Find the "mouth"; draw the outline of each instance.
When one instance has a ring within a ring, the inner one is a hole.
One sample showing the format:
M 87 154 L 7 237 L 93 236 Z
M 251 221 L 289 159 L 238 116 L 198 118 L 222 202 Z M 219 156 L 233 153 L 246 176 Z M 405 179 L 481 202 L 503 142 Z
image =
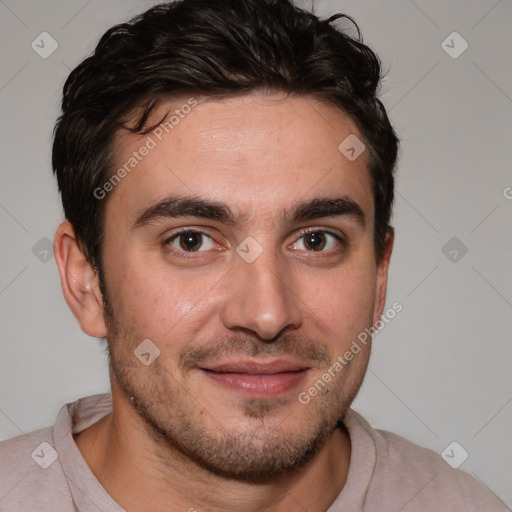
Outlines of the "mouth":
M 310 368 L 302 364 L 284 360 L 275 360 L 266 362 L 250 360 L 232 361 L 211 364 L 199 368 L 205 377 L 217 384 L 248 397 L 257 398 L 269 398 L 281 395 L 297 387 L 304 379 L 306 374 Z

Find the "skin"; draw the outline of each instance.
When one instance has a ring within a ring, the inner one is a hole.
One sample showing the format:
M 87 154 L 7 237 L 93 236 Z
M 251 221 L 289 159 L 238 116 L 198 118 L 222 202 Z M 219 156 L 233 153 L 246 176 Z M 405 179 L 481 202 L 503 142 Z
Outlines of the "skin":
M 109 306 L 106 313 L 96 274 L 82 254 L 70 223 L 62 223 L 55 237 L 55 252 L 65 297 L 83 330 L 91 336 L 109 338 L 114 412 L 74 438 L 89 467 L 110 495 L 127 511 L 201 510 L 216 511 L 327 510 L 345 485 L 350 461 L 350 439 L 344 427 L 335 427 L 357 393 L 368 364 L 369 346 L 356 355 L 306 406 L 297 399 L 300 392 L 308 390 L 364 330 L 377 322 L 383 312 L 393 237 L 387 236 L 383 258 L 376 262 L 374 250 L 374 206 L 366 152 L 351 162 L 337 148 L 350 133 L 364 140 L 354 122 L 337 108 L 312 99 L 260 93 L 216 101 L 201 101 L 115 188 L 107 197 L 103 263 Z M 204 367 L 238 360 L 266 363 L 277 359 L 295 362 L 303 369 L 289 387 L 280 392 L 242 391 L 212 377 Z M 190 197 L 221 203 L 233 212 L 231 222 L 194 216 L 165 217 L 134 227 L 134 223 L 148 208 L 169 196 Z M 354 215 L 331 215 L 308 220 L 289 218 L 297 203 L 342 197 L 357 203 L 365 217 L 364 226 Z M 148 137 L 122 132 L 117 141 L 115 164 L 120 168 Z M 147 367 L 133 353 L 145 338 L 159 348 L 161 354 Z M 262 253 L 250 264 L 235 249 L 250 235 L 258 244 Z M 191 238 L 201 250 L 185 252 L 177 231 L 191 228 L 208 236 Z M 158 107 L 154 120 L 184 103 L 175 99 Z

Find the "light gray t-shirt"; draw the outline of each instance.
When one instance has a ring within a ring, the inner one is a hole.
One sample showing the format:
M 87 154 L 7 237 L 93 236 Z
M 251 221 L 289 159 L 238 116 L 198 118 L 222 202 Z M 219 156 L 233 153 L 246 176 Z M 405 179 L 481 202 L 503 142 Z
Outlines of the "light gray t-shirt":
M 349 410 L 344 422 L 351 438 L 352 450 L 349 472 L 345 488 L 326 512 L 509 512 L 508 508 L 488 490 L 467 473 L 453 469 L 435 452 L 420 447 L 399 436 L 372 428 L 357 412 Z M 84 398 L 61 408 L 54 426 L 8 440 L 0 443 L 0 512 L 123 512 L 122 508 L 111 498 L 90 470 L 73 440 L 73 435 L 84 430 L 112 411 L 111 395 L 96 395 Z

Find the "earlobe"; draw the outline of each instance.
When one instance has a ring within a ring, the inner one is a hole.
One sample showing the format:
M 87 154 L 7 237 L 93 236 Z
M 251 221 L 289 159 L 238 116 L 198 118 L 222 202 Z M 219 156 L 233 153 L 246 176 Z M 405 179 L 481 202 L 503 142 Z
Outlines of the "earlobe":
M 373 321 L 373 326 L 379 320 L 384 311 L 387 289 L 389 265 L 394 243 L 394 231 L 392 228 L 385 234 L 384 247 L 381 259 L 378 264 L 376 286 L 376 291 Z
M 58 227 L 54 241 L 54 252 L 61 280 L 61 285 L 66 302 L 77 319 L 83 331 L 88 335 L 99 338 L 105 337 L 107 332 L 103 316 L 103 303 L 97 274 L 84 255 L 76 238 L 73 227 L 69 222 L 65 221 Z

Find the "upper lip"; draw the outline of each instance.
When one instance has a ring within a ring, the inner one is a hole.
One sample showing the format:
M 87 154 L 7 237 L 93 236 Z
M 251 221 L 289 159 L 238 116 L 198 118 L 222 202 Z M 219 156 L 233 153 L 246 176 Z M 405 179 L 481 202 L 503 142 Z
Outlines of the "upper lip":
M 304 370 L 310 368 L 303 364 L 292 361 L 279 359 L 265 362 L 252 360 L 244 360 L 219 362 L 203 365 L 202 364 L 201 369 L 220 373 L 236 373 L 258 375 L 267 375 Z

